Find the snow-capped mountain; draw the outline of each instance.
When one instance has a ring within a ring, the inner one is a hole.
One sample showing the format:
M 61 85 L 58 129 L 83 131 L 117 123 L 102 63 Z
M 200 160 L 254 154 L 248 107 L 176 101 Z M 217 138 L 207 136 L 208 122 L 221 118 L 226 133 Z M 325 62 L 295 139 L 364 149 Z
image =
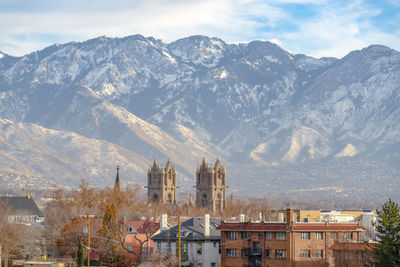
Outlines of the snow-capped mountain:
M 395 166 L 394 176 L 399 178 L 400 116 L 400 53 L 387 47 L 376 45 L 352 52 L 343 58 L 314 58 L 304 55 L 295 55 L 270 42 L 258 41 L 242 44 L 227 44 L 222 39 L 199 36 L 184 38 L 168 44 L 156 39 L 136 35 L 123 38 L 100 37 L 79 43 L 57 44 L 21 57 L 14 57 L 0 53 L 0 117 L 16 125 L 28 123 L 45 130 L 73 133 L 91 140 L 105 142 L 126 149 L 141 159 L 144 166 L 138 167 L 132 179 L 144 183 L 148 162 L 155 158 L 165 160 L 168 156 L 174 162 L 186 183 L 190 184 L 197 164 L 204 155 L 212 161 L 219 155 L 230 169 L 233 187 L 240 185 L 246 168 L 246 179 L 264 189 L 265 180 L 272 184 L 277 176 L 287 177 L 284 171 L 300 164 L 312 168 L 313 164 L 341 165 L 343 160 L 362 162 L 371 167 L 372 162 L 379 162 L 377 171 Z M 0 167 L 5 172 L 20 172 L 26 175 L 59 176 L 37 166 L 38 172 L 20 170 L 5 165 Z M 67 160 L 65 164 L 70 166 L 71 176 L 87 176 L 88 172 Z M 342 175 L 353 176 L 358 172 L 350 164 Z M 289 184 L 293 190 L 313 185 L 311 180 L 308 185 Z M 319 178 L 337 185 L 340 181 L 332 181 L 332 175 Z M 274 172 L 273 177 L 260 174 L 267 169 Z M 11 150 L 0 148 L 0 153 L 10 156 Z M 101 170 L 95 169 L 99 177 L 106 178 Z M 100 157 L 94 151 L 85 156 Z M 38 149 L 32 146 L 32 153 Z

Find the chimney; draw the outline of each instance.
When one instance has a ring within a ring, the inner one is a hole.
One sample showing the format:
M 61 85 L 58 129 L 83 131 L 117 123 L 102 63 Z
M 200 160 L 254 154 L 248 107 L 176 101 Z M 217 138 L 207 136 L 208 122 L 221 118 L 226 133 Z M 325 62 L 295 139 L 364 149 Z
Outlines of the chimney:
M 293 224 L 293 210 L 292 208 L 288 208 L 286 211 L 286 223 L 288 227 L 291 227 Z
M 168 215 L 166 214 L 161 214 L 160 217 L 160 232 L 162 232 L 168 229 Z
M 239 214 L 239 223 L 245 223 L 246 221 L 245 214 Z
M 204 231 L 203 233 L 205 237 L 211 236 L 210 235 L 210 215 L 208 214 L 204 214 L 203 219 Z

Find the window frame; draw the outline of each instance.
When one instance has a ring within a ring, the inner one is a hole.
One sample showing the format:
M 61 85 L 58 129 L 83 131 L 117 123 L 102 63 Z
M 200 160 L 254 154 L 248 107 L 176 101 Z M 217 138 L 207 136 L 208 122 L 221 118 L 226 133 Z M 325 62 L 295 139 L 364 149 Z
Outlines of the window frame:
M 324 258 L 324 250 L 322 249 L 317 249 L 315 253 L 316 258 L 320 259 Z M 321 253 L 318 253 L 319 252 Z
M 237 257 L 237 250 L 235 249 L 226 249 L 226 257 L 233 258 Z
M 311 257 L 311 250 L 301 250 L 300 253 L 300 257 L 303 259 L 307 259 Z
M 272 240 L 272 232 L 265 232 L 265 240 Z
M 280 240 L 285 241 L 287 238 L 286 232 L 276 232 L 275 234 L 275 238 L 276 240 Z
M 285 249 L 278 249 L 276 250 L 275 251 L 275 259 L 286 259 L 287 257 L 287 250 Z
M 238 239 L 238 232 L 236 231 L 227 231 L 226 234 L 226 239 Z
M 265 258 L 270 259 L 271 257 L 271 252 L 272 250 L 268 248 L 268 249 L 265 250 Z
M 315 239 L 318 240 L 324 240 L 324 236 L 323 232 L 315 232 Z
M 310 240 L 311 238 L 311 232 L 300 232 L 300 239 L 303 240 Z

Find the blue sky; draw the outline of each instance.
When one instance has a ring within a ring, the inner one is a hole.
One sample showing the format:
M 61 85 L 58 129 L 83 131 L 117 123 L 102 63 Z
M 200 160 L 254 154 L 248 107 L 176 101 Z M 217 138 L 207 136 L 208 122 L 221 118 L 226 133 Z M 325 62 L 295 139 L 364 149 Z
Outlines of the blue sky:
M 70 0 L 66 1 L 50 0 L 0 0 L 0 51 L 11 55 L 20 56 L 56 43 L 63 43 L 73 41 L 82 41 L 99 36 L 120 37 L 135 34 L 141 34 L 145 36 L 152 36 L 165 42 L 170 42 L 180 38 L 199 34 L 220 38 L 229 43 L 247 42 L 253 40 L 268 40 L 273 41 L 292 53 L 301 53 L 317 57 L 329 56 L 342 57 L 352 50 L 360 49 L 372 44 L 382 44 L 400 51 L 400 0 L 350 0 L 346 1 L 336 0 L 267 0 L 263 1 L 253 0 L 112 0 Z

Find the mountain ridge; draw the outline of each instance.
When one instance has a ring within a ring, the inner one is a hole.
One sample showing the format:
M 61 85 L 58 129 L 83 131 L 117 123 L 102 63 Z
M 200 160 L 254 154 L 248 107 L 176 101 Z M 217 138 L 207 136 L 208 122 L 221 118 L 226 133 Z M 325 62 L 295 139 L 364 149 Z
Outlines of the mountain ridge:
M 367 162 L 400 163 L 400 157 L 394 148 L 400 141 L 399 117 L 400 113 L 400 52 L 381 45 L 374 45 L 352 52 L 340 59 L 325 57 L 319 59 L 300 54 L 292 54 L 272 42 L 259 41 L 237 44 L 227 44 L 222 39 L 203 36 L 191 36 L 167 43 L 140 35 L 133 35 L 122 38 L 97 37 L 86 41 L 54 45 L 18 58 L 6 56 L 0 59 L 0 117 L 16 122 L 27 122 L 58 131 L 74 132 L 87 138 L 114 143 L 142 156 L 147 161 L 172 157 L 188 188 L 196 166 L 203 156 L 214 158 L 220 156 L 233 170 L 236 163 L 249 169 L 248 177 L 256 184 L 278 183 L 259 174 L 263 168 L 281 169 L 274 174 L 285 176 L 284 167 L 315 163 L 340 164 L 339 158 L 355 159 Z M 241 173 L 237 170 L 232 173 L 232 183 L 237 185 Z M 357 170 L 348 165 L 347 175 L 356 177 Z M 145 179 L 136 177 L 137 181 L 144 183 Z M 321 177 L 334 184 L 329 177 Z M 143 174 L 147 166 L 143 166 Z

